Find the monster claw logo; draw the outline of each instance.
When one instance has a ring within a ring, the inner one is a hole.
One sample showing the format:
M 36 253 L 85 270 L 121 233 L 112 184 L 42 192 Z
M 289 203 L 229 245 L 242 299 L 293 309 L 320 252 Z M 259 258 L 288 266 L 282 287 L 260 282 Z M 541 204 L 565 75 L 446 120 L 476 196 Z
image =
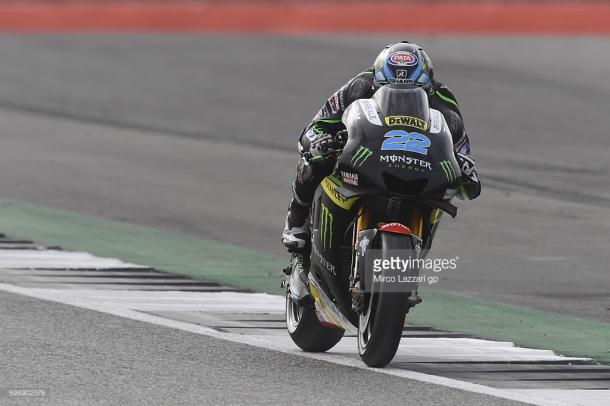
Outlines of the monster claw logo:
M 320 238 L 324 249 L 330 249 L 332 246 L 333 220 L 333 216 L 328 207 L 323 204 L 322 203 L 321 208 L 320 227 L 319 225 L 320 233 Z
M 366 147 L 360 146 L 356 153 L 354 155 L 351 161 L 352 166 L 356 167 L 356 166 L 360 167 L 372 154 L 372 151 Z
M 452 182 L 456 180 L 456 176 L 450 161 L 446 160 L 439 162 L 448 181 Z

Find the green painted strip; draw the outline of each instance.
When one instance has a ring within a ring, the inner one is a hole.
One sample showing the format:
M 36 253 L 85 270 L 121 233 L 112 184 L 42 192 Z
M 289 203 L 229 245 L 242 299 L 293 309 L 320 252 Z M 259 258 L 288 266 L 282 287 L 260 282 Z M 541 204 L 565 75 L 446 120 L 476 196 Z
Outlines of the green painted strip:
M 322 119 L 320 120 L 317 121 L 320 122 L 331 124 L 339 123 L 343 120 L 339 119 Z
M 463 332 L 490 339 L 511 341 L 520 346 L 535 348 L 550 349 L 565 355 L 590 357 L 610 365 L 610 324 L 577 318 L 544 311 L 503 304 L 492 301 L 427 289 L 422 291 L 423 302 L 412 310 L 410 315 L 407 315 L 407 321 L 417 325 L 425 325 L 457 332 Z
M 91 217 L 14 202 L 0 201 L 0 230 L 15 237 L 29 238 L 41 243 L 60 245 L 67 249 L 87 251 L 100 256 L 110 256 L 168 271 L 268 293 L 281 294 L 279 286 L 281 270 L 288 260 L 261 254 L 257 252 L 195 237 L 162 231 L 134 225 Z M 429 288 L 421 291 L 424 302 L 412 310 L 407 318 L 410 323 L 472 334 L 483 338 L 512 341 L 518 345 L 553 350 L 566 355 L 591 357 L 610 364 L 610 324 L 580 319 L 543 311 L 497 303 L 492 301 L 463 296 Z
M 445 96 L 438 91 L 435 94 L 444 101 L 454 105 L 457 107 L 458 107 L 458 103 L 454 100 L 446 96 Z
M 31 239 L 49 245 L 59 245 L 67 249 L 85 251 L 101 256 L 116 257 L 126 261 L 154 267 L 158 269 L 258 291 L 279 294 L 283 293 L 279 287 L 281 270 L 288 262 L 289 258 L 279 258 L 261 254 L 257 252 L 191 236 L 184 235 L 113 221 L 90 217 L 14 202 L 0 201 L 0 231 L 10 235 Z

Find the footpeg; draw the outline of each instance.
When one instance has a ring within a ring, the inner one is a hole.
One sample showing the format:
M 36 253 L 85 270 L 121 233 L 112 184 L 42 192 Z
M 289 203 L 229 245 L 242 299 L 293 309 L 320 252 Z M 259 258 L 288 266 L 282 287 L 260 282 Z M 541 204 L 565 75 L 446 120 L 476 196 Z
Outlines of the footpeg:
M 418 292 L 413 292 L 409 298 L 409 308 L 411 308 L 420 303 L 423 301 L 421 297 L 419 296 Z

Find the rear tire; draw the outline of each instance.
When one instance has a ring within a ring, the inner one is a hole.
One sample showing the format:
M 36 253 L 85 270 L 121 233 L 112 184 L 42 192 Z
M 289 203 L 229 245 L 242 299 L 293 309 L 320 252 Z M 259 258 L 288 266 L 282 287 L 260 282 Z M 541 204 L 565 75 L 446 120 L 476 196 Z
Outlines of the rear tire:
M 333 347 L 340 341 L 344 334 L 344 330 L 324 327 L 320 322 L 313 307 L 306 307 L 297 305 L 290 297 L 289 292 L 286 293 L 286 322 L 288 331 L 292 340 L 298 347 L 307 352 L 323 352 L 327 351 Z

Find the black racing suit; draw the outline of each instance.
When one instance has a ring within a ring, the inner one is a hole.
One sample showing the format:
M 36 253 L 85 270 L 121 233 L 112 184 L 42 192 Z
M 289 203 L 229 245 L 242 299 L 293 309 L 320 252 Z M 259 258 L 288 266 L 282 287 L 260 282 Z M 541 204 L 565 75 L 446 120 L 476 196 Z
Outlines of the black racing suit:
M 370 98 L 379 87 L 373 80 L 373 69 L 371 68 L 357 75 L 344 85 L 328 99 L 311 122 L 303 131 L 299 141 L 301 153 L 307 152 L 317 137 L 327 134 L 334 136 L 340 131 L 346 129 L 341 120 L 345 110 L 350 104 L 359 99 Z M 462 154 L 470 157 L 470 143 L 464 127 L 461 113 L 453 93 L 443 84 L 434 80 L 428 91 L 429 107 L 438 110 L 443 114 L 453 137 L 454 151 L 458 154 Z M 332 173 L 335 164 L 334 160 L 328 160 L 311 166 L 314 172 L 305 176 L 299 167 L 296 180 L 293 185 L 293 198 L 290 208 L 291 223 L 302 224 L 308 212 L 302 209 L 311 204 L 315 190 L 323 178 Z M 456 191 L 456 196 L 463 200 L 470 200 L 476 198 L 480 194 L 481 186 L 475 173 L 474 177 L 465 181 Z

